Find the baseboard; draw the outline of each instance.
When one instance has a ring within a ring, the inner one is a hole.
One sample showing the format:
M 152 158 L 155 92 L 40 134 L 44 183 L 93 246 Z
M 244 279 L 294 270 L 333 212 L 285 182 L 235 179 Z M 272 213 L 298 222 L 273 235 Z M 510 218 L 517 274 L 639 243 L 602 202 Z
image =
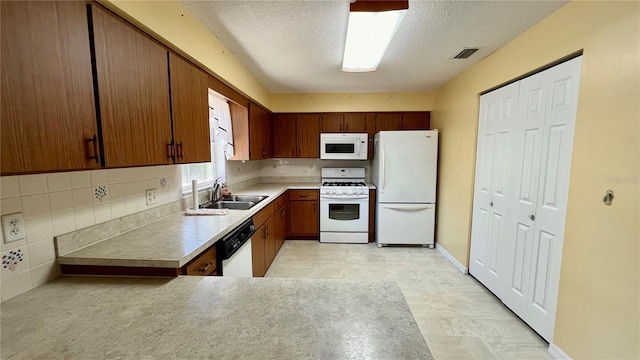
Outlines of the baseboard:
M 570 357 L 556 345 L 552 343 L 549 344 L 548 352 L 554 359 L 559 360 L 571 360 L 571 357 Z
M 441 246 L 436 242 L 435 246 L 438 251 L 448 260 L 461 272 L 466 275 L 468 274 L 468 268 L 466 267 Z

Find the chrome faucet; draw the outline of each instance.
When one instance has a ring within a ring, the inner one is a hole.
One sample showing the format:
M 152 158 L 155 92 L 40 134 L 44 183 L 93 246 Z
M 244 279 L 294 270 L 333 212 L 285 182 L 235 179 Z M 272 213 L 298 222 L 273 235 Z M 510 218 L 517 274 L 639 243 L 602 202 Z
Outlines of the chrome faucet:
M 214 202 L 219 200 L 218 193 L 220 189 L 221 185 L 221 177 L 217 177 L 219 178 L 216 178 L 212 185 L 211 202 Z

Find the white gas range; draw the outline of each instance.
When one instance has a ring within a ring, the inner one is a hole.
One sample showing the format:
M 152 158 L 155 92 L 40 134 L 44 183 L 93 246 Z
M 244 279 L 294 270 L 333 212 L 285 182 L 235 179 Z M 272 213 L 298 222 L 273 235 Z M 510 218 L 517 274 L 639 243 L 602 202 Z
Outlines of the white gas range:
M 365 182 L 365 168 L 322 168 L 322 185 L 320 189 L 320 242 L 335 243 L 368 243 L 369 216 L 369 190 Z

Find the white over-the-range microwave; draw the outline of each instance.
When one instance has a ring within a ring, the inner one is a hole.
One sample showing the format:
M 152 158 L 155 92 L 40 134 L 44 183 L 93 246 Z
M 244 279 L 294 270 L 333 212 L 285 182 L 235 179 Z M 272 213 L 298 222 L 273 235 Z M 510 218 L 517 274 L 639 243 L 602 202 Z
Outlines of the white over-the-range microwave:
M 320 159 L 325 160 L 367 160 L 368 138 L 368 133 L 322 133 L 320 136 Z

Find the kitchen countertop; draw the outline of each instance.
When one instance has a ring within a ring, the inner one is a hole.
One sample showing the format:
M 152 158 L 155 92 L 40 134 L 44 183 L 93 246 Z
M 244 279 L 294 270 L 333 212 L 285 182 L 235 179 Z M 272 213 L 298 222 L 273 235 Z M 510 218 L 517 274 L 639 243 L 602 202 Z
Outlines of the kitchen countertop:
M 249 210 L 230 210 L 226 216 L 185 216 L 182 211 L 128 232 L 116 236 L 64 255 L 57 258 L 59 264 L 169 268 L 180 268 L 186 264 L 240 224 L 254 215 L 286 191 L 290 189 L 319 189 L 320 183 L 261 183 L 233 194 L 267 195 L 269 197 Z
M 433 359 L 397 284 L 390 282 L 357 280 L 292 279 L 200 277 L 182 276 L 174 279 L 63 277 L 3 303 L 1 315 L 1 345 L 3 359 L 63 358 L 80 359 L 128 358 L 143 359 L 377 359 Z

